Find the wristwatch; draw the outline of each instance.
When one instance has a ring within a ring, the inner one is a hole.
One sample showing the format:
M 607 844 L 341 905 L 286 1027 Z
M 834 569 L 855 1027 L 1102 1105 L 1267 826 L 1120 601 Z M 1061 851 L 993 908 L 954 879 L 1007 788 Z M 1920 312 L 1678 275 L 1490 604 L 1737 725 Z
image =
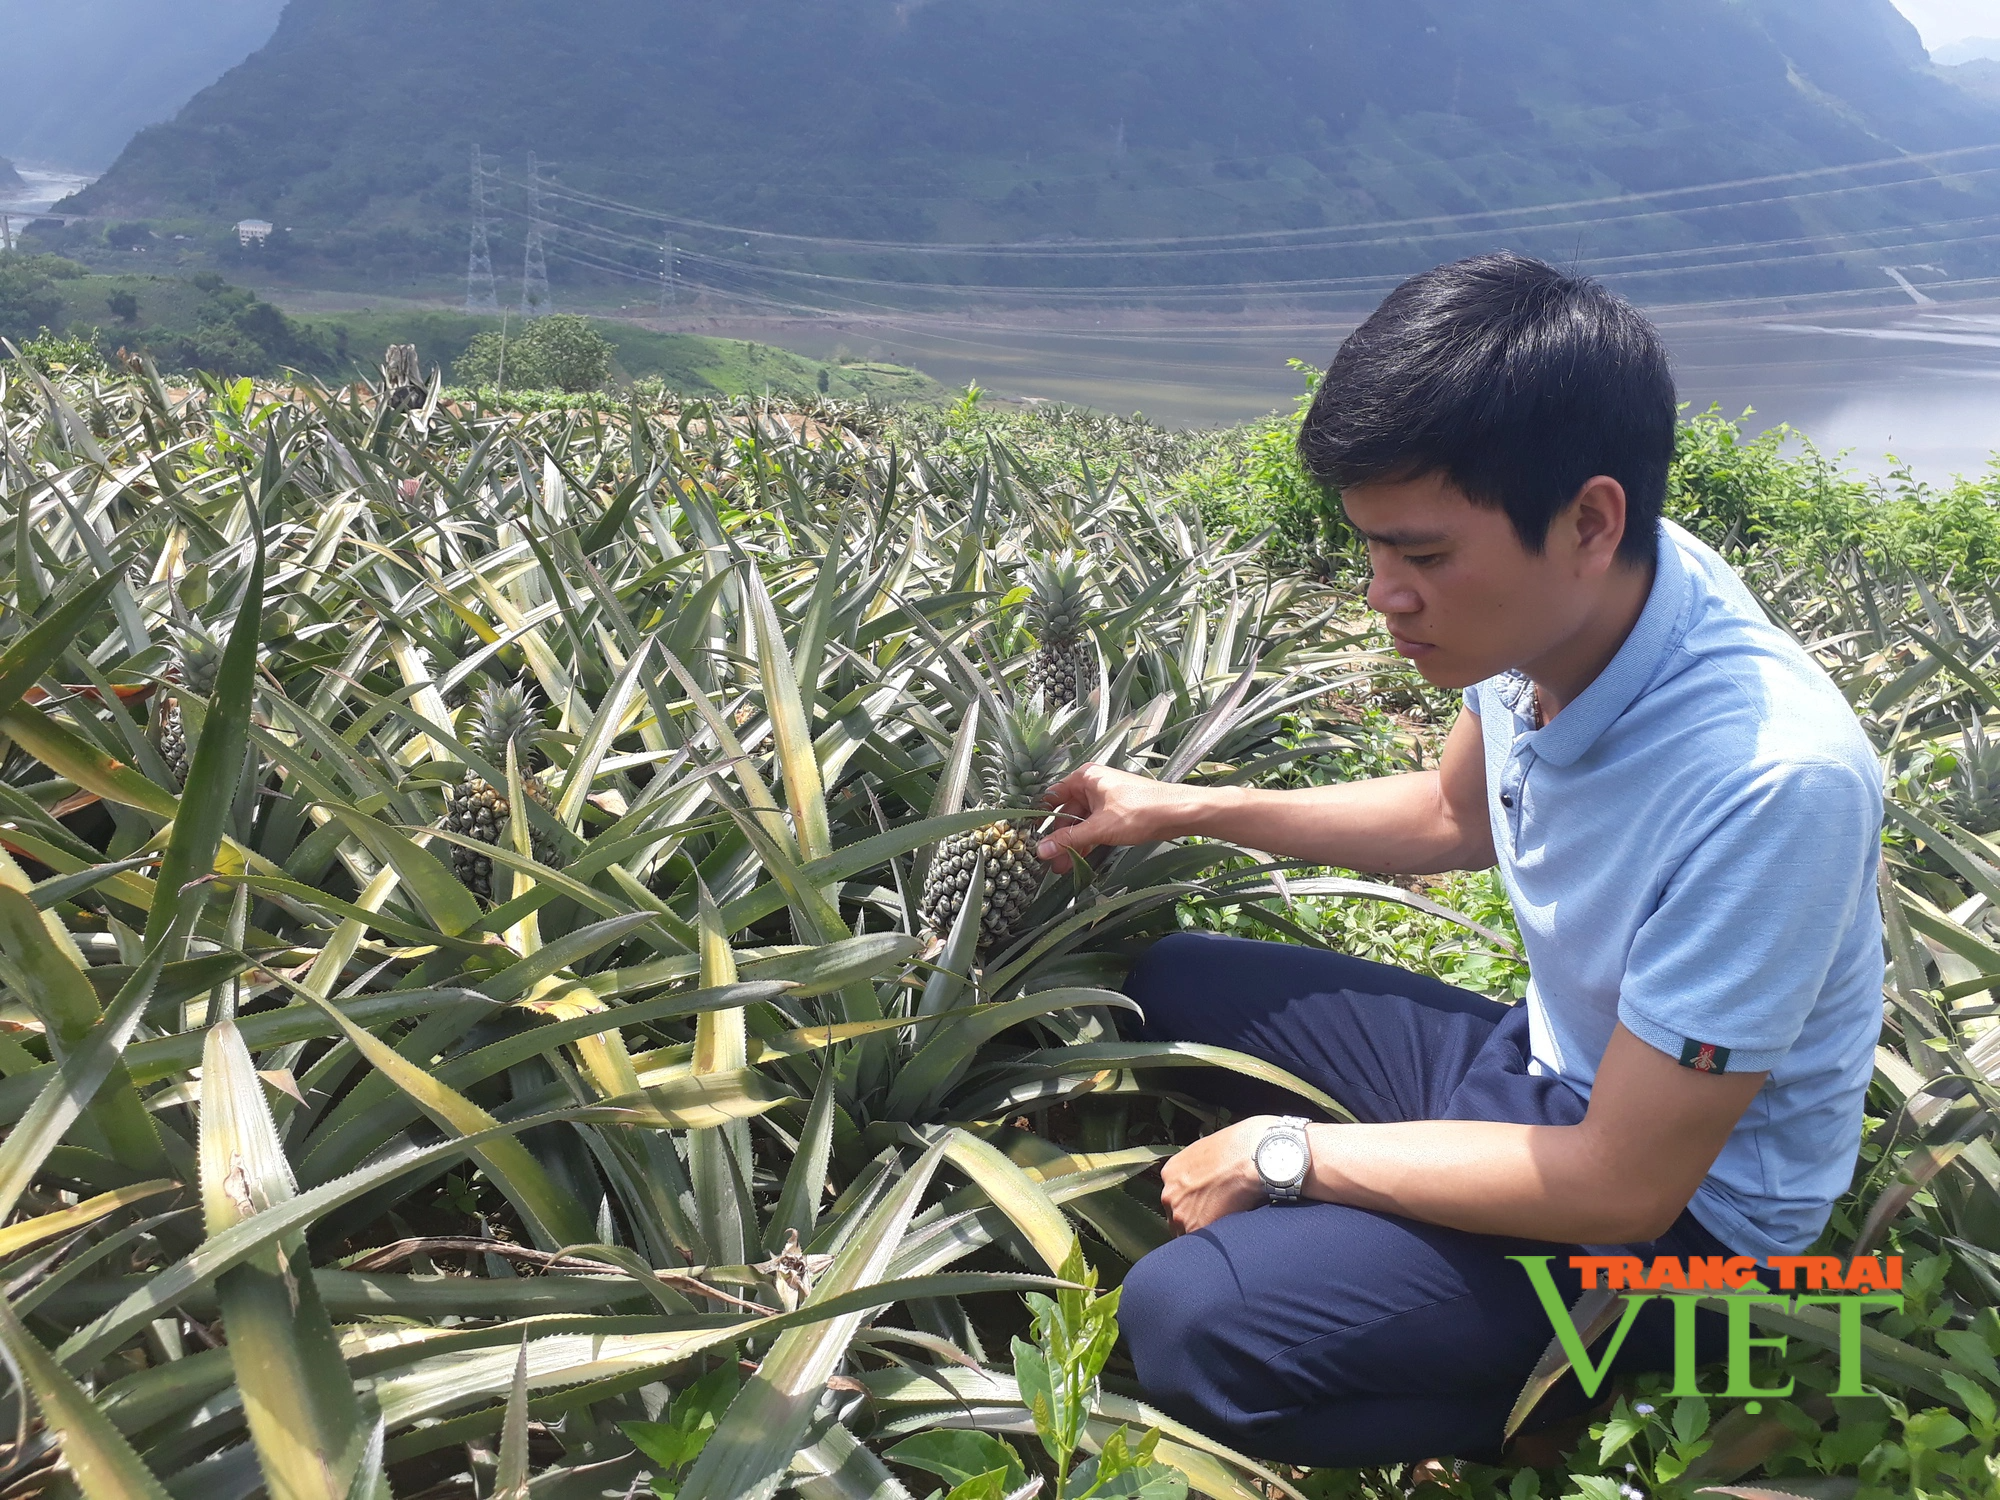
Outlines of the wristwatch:
M 1268 1127 L 1254 1154 L 1254 1161 L 1264 1187 L 1272 1202 L 1296 1202 L 1311 1166 L 1311 1154 L 1305 1119 L 1297 1117 L 1284 1117 Z

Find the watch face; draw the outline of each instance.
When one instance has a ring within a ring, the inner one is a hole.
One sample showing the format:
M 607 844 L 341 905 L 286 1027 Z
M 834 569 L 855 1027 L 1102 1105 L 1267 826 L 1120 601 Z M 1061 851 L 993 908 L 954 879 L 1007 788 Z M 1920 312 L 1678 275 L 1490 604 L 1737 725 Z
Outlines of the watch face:
M 1304 1145 L 1295 1138 L 1288 1136 L 1274 1136 L 1262 1142 L 1255 1156 L 1261 1173 L 1267 1181 L 1282 1184 L 1295 1182 L 1303 1176 L 1306 1165 L 1306 1155 Z

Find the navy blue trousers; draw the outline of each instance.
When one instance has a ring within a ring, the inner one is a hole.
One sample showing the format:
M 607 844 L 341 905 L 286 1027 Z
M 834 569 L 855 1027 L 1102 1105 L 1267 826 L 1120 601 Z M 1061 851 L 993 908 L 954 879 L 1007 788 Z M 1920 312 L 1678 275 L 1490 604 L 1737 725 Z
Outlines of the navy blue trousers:
M 1144 1256 L 1125 1279 L 1119 1318 L 1146 1395 L 1165 1412 L 1255 1457 L 1304 1465 L 1346 1467 L 1453 1456 L 1496 1459 L 1505 1418 L 1554 1331 L 1514 1254 L 1547 1254 L 1567 1306 L 1581 1290 L 1567 1259 L 1586 1247 L 1476 1235 L 1353 1207 L 1303 1202 L 1231 1215 Z M 1145 1013 L 1142 1037 L 1226 1046 L 1276 1063 L 1340 1101 L 1364 1123 L 1444 1118 L 1569 1125 L 1583 1118 L 1584 1102 L 1560 1081 L 1529 1073 L 1526 1012 L 1403 970 L 1298 946 L 1188 933 L 1162 939 L 1137 964 L 1126 988 Z M 1314 1114 L 1297 1096 L 1220 1070 L 1175 1070 L 1173 1081 L 1236 1113 Z M 1617 1374 L 1672 1369 L 1671 1311 L 1658 1302 L 1646 1305 L 1621 1350 Z M 1731 1253 L 1686 1213 L 1665 1237 L 1650 1244 L 1589 1248 L 1589 1253 L 1690 1256 Z M 1579 1414 L 1589 1404 L 1571 1377 L 1536 1412 L 1540 1424 Z M 1720 1358 L 1720 1319 L 1703 1314 L 1701 1358 Z

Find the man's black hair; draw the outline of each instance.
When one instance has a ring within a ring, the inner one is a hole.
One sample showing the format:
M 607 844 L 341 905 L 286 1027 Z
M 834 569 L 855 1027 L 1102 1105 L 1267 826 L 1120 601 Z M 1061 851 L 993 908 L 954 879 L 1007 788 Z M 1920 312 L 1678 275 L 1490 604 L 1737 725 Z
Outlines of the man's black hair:
M 1297 443 L 1306 468 L 1321 482 L 1337 488 L 1442 476 L 1475 503 L 1504 509 L 1524 547 L 1541 552 L 1553 521 L 1598 474 L 1619 480 L 1628 498 L 1621 558 L 1650 564 L 1676 436 L 1677 402 L 1668 356 L 1657 330 L 1635 307 L 1591 281 L 1519 255 L 1492 254 L 1444 265 L 1406 281 L 1344 342 L 1319 387 Z

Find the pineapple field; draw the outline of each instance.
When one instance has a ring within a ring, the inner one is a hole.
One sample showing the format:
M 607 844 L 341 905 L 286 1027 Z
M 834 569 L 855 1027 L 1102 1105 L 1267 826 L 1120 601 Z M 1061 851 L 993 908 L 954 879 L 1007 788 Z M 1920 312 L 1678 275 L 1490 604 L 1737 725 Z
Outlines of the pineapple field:
M 152 372 L 46 374 L 0 365 L 0 1275 L 0 1494 L 189 1500 L 660 1499 L 948 1500 L 1331 1500 L 1360 1495 L 1611 1495 L 1996 1493 L 2000 1385 L 2000 1000 L 2000 618 L 1983 583 L 1920 578 L 1867 555 L 1740 550 L 1746 577 L 1831 670 L 1876 738 L 1888 778 L 1886 1015 L 1863 1167 L 1821 1248 L 1905 1256 L 1909 1306 L 1870 1325 L 1863 1398 L 1837 1397 L 1836 1315 L 1770 1313 L 1795 1390 L 1759 1410 L 1631 1388 L 1558 1470 L 1302 1472 L 1259 1464 L 1148 1408 L 1114 1345 L 1118 1278 L 1167 1233 L 1151 1168 L 1216 1121 L 1182 1086 L 1189 1069 L 1235 1069 L 1339 1106 L 1252 1057 L 1124 1038 L 1123 972 L 1151 937 L 1191 924 L 1367 950 L 1503 994 L 1518 964 L 1485 878 L 1406 886 L 1203 842 L 1112 851 L 1057 878 L 1033 854 L 1049 784 L 1088 758 L 1166 778 L 1282 785 L 1424 763 L 1454 709 L 1384 651 L 1352 580 L 1218 519 L 1179 483 L 1176 442 L 1108 442 L 1073 464 L 1023 460 L 999 428 L 932 443 L 866 409 L 697 406 L 506 411 L 238 382 L 170 392 Z

